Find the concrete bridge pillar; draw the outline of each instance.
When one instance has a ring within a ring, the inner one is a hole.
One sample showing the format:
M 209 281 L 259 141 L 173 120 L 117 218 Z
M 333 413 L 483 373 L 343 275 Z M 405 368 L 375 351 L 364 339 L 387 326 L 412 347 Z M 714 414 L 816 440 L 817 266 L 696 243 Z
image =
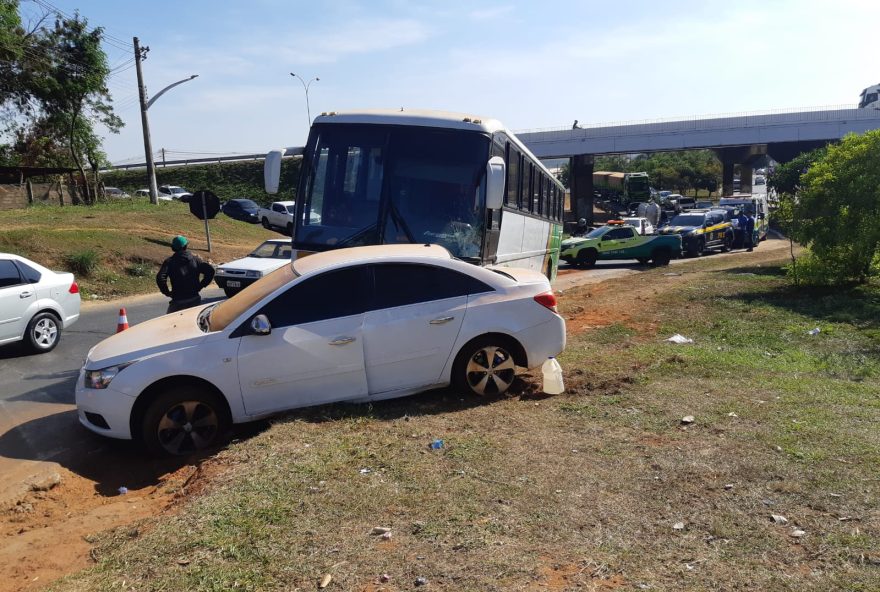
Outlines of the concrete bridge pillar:
M 588 226 L 593 224 L 593 171 L 594 163 L 592 155 L 577 155 L 570 158 L 571 209 L 575 219 L 586 218 Z
M 721 148 L 713 149 L 722 164 L 722 196 L 729 196 L 733 194 L 733 186 L 734 168 L 736 164 L 741 164 L 741 192 L 751 192 L 752 184 L 752 172 L 751 163 L 759 157 L 767 154 L 767 144 Z

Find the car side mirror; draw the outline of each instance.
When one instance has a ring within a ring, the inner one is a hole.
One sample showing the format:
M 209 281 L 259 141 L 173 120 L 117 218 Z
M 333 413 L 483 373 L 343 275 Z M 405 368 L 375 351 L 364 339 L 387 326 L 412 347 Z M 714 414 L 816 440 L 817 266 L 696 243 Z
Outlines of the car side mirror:
M 265 314 L 259 314 L 254 317 L 251 322 L 251 332 L 255 335 L 270 335 L 272 330 L 271 324 L 268 318 Z
M 500 209 L 503 204 L 506 175 L 506 166 L 503 158 L 499 156 L 495 156 L 489 159 L 486 169 L 487 173 L 487 182 L 486 205 L 487 209 Z

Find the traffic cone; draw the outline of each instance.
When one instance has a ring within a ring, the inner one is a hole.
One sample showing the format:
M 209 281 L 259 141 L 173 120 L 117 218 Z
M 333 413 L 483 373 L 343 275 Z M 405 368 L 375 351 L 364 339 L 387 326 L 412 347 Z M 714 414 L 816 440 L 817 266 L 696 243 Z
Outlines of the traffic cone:
M 129 325 L 125 308 L 124 307 L 120 309 L 116 333 L 118 333 L 129 328 Z

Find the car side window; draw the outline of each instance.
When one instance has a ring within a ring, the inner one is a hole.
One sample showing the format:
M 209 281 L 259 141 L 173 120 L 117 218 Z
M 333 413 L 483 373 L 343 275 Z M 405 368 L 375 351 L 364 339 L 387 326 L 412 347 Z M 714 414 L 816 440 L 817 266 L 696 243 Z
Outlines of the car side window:
M 18 285 L 23 283 L 22 279 L 17 267 L 11 260 L 5 259 L 0 259 L 0 288 Z
M 603 236 L 602 240 L 616 240 L 620 239 L 631 238 L 633 232 L 631 228 L 615 228 L 610 230 Z
M 42 274 L 37 270 L 21 261 L 17 261 L 16 263 L 22 275 L 28 283 L 39 283 Z
M 374 297 L 370 310 L 377 310 L 473 294 L 493 291 L 492 287 L 468 275 L 442 267 L 427 265 L 395 263 L 373 265 L 374 283 Z
M 367 266 L 359 266 L 321 273 L 294 285 L 262 308 L 259 313 L 265 314 L 273 327 L 285 327 L 359 314 L 365 311 L 365 303 L 370 297 Z

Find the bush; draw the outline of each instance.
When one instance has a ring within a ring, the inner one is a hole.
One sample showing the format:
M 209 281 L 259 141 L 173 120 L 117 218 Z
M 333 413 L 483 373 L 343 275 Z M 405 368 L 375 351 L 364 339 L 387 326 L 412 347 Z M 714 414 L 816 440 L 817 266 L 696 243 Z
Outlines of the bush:
M 858 283 L 858 269 L 854 269 L 851 262 L 853 258 L 845 253 L 832 253 L 821 257 L 806 249 L 795 261 L 785 267 L 786 273 L 798 283 L 813 286 L 833 286 L 848 285 Z M 873 261 L 871 268 L 874 276 L 880 273 L 880 254 L 878 254 Z
M 136 262 L 126 267 L 126 272 L 129 276 L 136 277 L 146 277 L 152 274 L 152 265 L 148 262 Z
M 89 250 L 80 251 L 69 254 L 65 257 L 66 268 L 76 275 L 84 276 L 88 276 L 92 275 L 99 265 L 100 259 L 98 254 L 95 250 L 87 249 Z

